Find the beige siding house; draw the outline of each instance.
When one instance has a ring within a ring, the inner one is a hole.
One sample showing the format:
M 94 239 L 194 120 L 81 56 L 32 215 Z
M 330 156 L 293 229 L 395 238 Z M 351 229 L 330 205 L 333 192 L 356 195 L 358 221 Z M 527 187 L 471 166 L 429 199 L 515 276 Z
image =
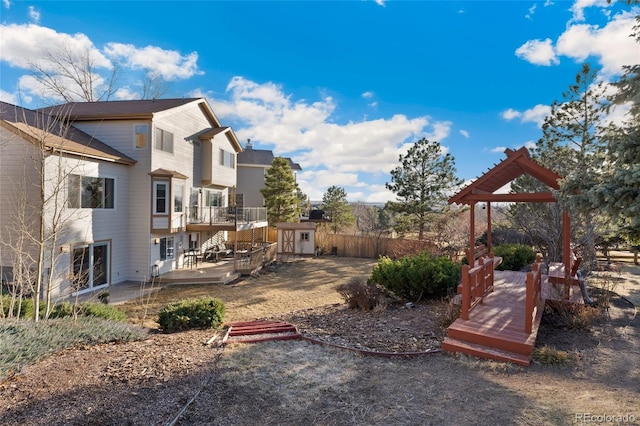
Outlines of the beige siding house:
M 75 138 L 65 138 L 64 149 L 52 149 L 44 169 L 51 175 L 61 176 L 63 190 L 57 193 L 71 223 L 63 238 L 56 241 L 56 252 L 62 254 L 51 270 L 68 281 L 59 285 L 59 295 L 67 294 L 75 289 L 82 292 L 125 281 L 141 282 L 175 269 L 184 267 L 186 255 L 200 254 L 216 245 L 227 241 L 229 232 L 266 226 L 266 212 L 245 221 L 247 214 L 236 205 L 237 155 L 243 150 L 231 128 L 223 127 L 204 98 L 67 103 L 34 112 L 3 103 L 1 154 L 0 211 L 4 219 L 11 209 L 11 199 L 17 193 L 36 200 L 40 196 L 19 188 L 33 188 L 27 168 L 37 168 L 38 147 L 23 131 L 25 113 L 66 125 L 66 132 Z M 1 251 L 0 263 L 10 269 L 10 253 Z M 83 286 L 73 285 L 74 275 L 83 274 Z M 16 239 L 2 228 L 2 241 Z M 33 134 L 40 130 L 32 122 Z M 45 216 L 46 224 L 52 219 Z

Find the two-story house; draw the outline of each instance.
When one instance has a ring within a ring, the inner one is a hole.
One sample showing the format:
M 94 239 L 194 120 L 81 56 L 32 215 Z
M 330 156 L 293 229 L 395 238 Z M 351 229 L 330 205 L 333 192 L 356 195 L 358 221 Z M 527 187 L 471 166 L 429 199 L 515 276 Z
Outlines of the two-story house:
M 244 206 L 251 207 L 260 207 L 265 206 L 265 201 L 260 191 L 265 185 L 265 175 L 268 169 L 270 168 L 275 157 L 271 150 L 267 150 L 253 149 L 250 139 L 246 145 L 244 150 L 238 154 L 238 172 L 237 191 L 240 195 Z M 290 158 L 285 158 L 289 163 L 291 169 L 295 176 L 297 172 L 303 170 L 298 163 L 294 163 Z
M 89 158 L 98 165 L 91 169 L 66 176 L 66 209 L 85 217 L 77 226 L 81 231 L 59 250 L 69 255 L 59 263 L 67 266 L 73 274 L 86 269 L 89 277 L 85 290 L 125 281 L 142 281 L 183 266 L 186 254 L 190 249 L 200 253 L 210 247 L 227 240 L 229 231 L 266 226 L 266 214 L 236 207 L 237 155 L 242 149 L 232 129 L 222 126 L 206 100 L 202 98 L 172 99 L 69 103 L 35 111 L 40 114 L 65 123 L 76 132 L 86 135 L 88 147 L 103 146 L 116 152 L 130 163 L 116 172 L 103 166 L 104 160 L 82 153 L 85 162 Z M 104 264 L 106 279 L 95 281 L 91 276 L 96 274 L 98 260 Z M 103 200 L 91 201 L 93 192 L 102 193 Z

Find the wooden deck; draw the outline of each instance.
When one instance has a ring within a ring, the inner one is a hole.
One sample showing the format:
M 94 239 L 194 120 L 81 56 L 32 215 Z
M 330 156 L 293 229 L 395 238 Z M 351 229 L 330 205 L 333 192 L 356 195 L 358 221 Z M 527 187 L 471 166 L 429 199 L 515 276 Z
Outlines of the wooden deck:
M 532 324 L 532 333 L 525 333 L 526 273 L 511 271 L 494 271 L 494 291 L 483 298 L 482 302 L 470 311 L 468 320 L 458 318 L 448 329 L 448 335 L 441 346 L 446 351 L 463 353 L 485 358 L 511 362 L 521 365 L 528 365 L 534 348 L 545 302 L 549 299 L 561 300 L 564 287 L 556 289 L 548 283 L 547 276 L 542 275 L 542 297 Z M 579 288 L 577 292 L 573 291 L 571 301 L 575 303 L 582 303 Z

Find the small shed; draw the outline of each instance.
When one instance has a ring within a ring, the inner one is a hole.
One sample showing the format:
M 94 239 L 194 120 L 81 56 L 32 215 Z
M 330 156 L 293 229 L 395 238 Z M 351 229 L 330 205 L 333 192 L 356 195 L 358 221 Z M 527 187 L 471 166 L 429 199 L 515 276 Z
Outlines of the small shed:
M 316 226 L 316 222 L 284 223 L 277 223 L 277 253 L 284 255 L 314 255 L 316 246 L 315 242 Z

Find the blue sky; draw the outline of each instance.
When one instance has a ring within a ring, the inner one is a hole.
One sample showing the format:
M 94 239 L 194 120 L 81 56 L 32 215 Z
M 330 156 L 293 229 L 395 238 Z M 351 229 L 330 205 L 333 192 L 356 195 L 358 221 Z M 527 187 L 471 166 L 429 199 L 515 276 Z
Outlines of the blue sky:
M 297 176 L 303 191 L 317 201 L 331 184 L 345 188 L 350 201 L 384 202 L 395 198 L 384 186 L 400 156 L 414 142 L 423 137 L 439 141 L 455 158 L 458 175 L 469 182 L 504 158 L 504 149 L 532 145 L 541 135 L 540 126 L 553 101 L 560 98 L 585 60 L 600 68 L 603 82 L 616 78 L 624 64 L 640 63 L 640 47 L 628 36 L 640 8 L 603 0 L 547 1 L 174 1 L 42 1 L 38 2 L 3 0 L 0 12 L 0 96 L 2 100 L 33 109 L 61 101 L 41 96 L 38 85 L 29 77 L 28 64 L 42 60 L 42 49 L 92 53 L 96 72 L 103 75 L 115 63 L 121 69 L 120 89 L 112 99 L 134 99 L 140 96 L 139 77 L 150 73 L 165 81 L 166 97 L 207 97 L 222 124 L 232 126 L 243 144 L 250 138 L 255 148 L 270 149 L 301 164 L 303 171 Z

